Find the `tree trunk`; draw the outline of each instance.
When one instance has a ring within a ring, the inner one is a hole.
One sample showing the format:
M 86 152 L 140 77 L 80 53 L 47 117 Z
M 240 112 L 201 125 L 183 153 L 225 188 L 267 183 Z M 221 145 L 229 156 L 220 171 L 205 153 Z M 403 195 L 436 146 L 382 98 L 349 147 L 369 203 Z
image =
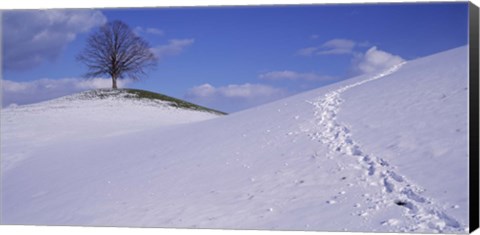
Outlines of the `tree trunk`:
M 117 78 L 116 77 L 112 77 L 112 87 L 113 89 L 117 89 Z

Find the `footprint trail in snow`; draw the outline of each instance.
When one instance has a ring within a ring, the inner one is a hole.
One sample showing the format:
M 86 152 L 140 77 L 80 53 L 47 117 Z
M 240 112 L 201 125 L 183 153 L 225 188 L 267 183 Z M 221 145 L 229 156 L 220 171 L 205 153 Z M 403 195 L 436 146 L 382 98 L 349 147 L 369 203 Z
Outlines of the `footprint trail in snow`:
M 365 177 L 363 180 L 372 185 L 378 185 L 381 189 L 381 194 L 377 196 L 376 206 L 360 212 L 363 215 L 367 215 L 373 210 L 378 210 L 393 205 L 404 207 L 404 213 L 405 221 L 400 221 L 396 219 L 392 219 L 382 222 L 382 225 L 388 226 L 392 226 L 394 230 L 409 232 L 466 232 L 466 228 L 456 220 L 441 210 L 432 200 L 421 195 L 422 188 L 408 181 L 405 177 L 394 171 L 394 167 L 390 166 L 385 160 L 377 156 L 364 152 L 359 144 L 355 142 L 350 131 L 346 125 L 338 122 L 336 117 L 342 103 L 341 94 L 348 90 L 361 85 L 387 76 L 398 70 L 405 62 L 394 66 L 387 70 L 377 75 L 359 82 L 348 85 L 327 93 L 323 96 L 313 101 L 309 101 L 314 107 L 314 115 L 317 128 L 314 133 L 310 134 L 313 140 L 318 140 L 327 145 L 332 152 L 336 152 L 340 154 L 357 158 L 360 165 L 365 172 Z

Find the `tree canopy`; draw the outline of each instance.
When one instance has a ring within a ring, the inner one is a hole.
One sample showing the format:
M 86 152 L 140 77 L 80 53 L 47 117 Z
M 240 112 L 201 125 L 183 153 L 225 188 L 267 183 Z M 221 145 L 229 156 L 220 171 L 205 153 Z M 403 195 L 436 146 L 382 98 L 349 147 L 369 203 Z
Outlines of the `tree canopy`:
M 146 74 L 144 69 L 156 66 L 158 60 L 151 50 L 150 45 L 143 39 L 136 35 L 130 27 L 121 21 L 116 20 L 105 24 L 88 37 L 86 48 L 78 55 L 77 59 L 88 67 L 87 77 L 93 77 L 105 75 L 109 75 L 112 79 L 112 88 L 117 89 L 117 79 L 127 78 L 137 80 L 142 76 Z

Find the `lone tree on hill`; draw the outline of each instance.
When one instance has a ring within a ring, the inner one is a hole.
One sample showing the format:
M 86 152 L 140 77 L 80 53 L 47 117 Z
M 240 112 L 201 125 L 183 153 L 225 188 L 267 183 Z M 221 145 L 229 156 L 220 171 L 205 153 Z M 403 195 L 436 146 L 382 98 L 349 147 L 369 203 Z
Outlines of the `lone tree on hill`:
M 105 75 L 109 75 L 112 79 L 112 88 L 117 90 L 117 79 L 130 78 L 134 80 L 138 80 L 140 76 L 145 74 L 144 68 L 156 66 L 157 58 L 152 52 L 148 43 L 133 32 L 128 25 L 120 21 L 109 22 L 102 26 L 88 38 L 86 48 L 77 56 L 77 60 L 85 64 L 88 68 L 87 77 L 91 77 Z

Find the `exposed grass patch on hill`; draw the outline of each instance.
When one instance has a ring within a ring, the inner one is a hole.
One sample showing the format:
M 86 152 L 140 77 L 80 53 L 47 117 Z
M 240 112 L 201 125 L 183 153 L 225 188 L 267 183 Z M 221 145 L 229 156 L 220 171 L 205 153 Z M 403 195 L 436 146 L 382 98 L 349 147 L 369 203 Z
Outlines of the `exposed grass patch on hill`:
M 98 98 L 102 99 L 112 97 L 119 97 L 144 100 L 143 99 L 154 101 L 164 101 L 169 103 L 169 105 L 173 107 L 187 109 L 201 111 L 214 113 L 222 115 L 226 115 L 227 113 L 205 107 L 198 105 L 179 99 L 157 93 L 144 90 L 134 89 L 119 89 L 115 90 L 111 89 L 98 89 L 85 92 L 82 95 L 82 97 L 87 98 Z

